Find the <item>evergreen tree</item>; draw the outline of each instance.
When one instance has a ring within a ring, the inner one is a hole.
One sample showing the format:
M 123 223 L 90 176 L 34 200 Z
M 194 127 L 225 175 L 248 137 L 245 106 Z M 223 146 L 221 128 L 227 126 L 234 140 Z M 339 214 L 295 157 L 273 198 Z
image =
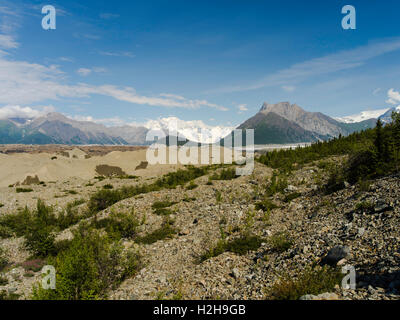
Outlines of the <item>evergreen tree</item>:
M 377 157 L 380 162 L 383 158 L 383 151 L 384 145 L 382 127 L 382 121 L 379 119 L 378 118 L 376 125 L 375 133 L 376 133 L 374 144 L 377 152 Z

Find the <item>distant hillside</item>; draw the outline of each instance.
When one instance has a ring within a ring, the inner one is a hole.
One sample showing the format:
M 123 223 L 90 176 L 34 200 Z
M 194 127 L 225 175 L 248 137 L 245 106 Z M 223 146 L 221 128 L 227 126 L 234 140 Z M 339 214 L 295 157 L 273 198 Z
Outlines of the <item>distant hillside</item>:
M 255 144 L 279 144 L 290 143 L 311 142 L 319 140 L 326 140 L 341 135 L 346 136 L 354 132 L 374 127 L 377 119 L 371 119 L 356 123 L 343 123 L 319 112 L 308 112 L 297 105 L 286 102 L 274 104 L 264 103 L 260 110 L 257 114 L 240 125 L 239 129 L 255 129 Z

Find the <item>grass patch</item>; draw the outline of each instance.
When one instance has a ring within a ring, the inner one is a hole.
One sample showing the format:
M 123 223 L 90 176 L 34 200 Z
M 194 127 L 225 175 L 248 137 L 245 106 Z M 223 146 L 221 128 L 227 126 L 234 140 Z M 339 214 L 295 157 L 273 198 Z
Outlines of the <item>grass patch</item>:
M 138 243 L 147 244 L 152 244 L 158 241 L 172 238 L 177 232 L 177 230 L 173 227 L 173 223 L 174 222 L 169 219 L 165 219 L 161 227 L 150 233 L 142 237 L 139 237 L 134 240 Z
M 289 203 L 293 200 L 301 196 L 301 193 L 297 192 L 293 192 L 295 193 L 291 193 L 285 196 L 284 201 L 284 202 Z
M 114 190 L 101 190 L 91 196 L 88 205 L 90 212 L 95 213 L 101 211 L 118 202 L 124 199 L 133 197 L 142 194 L 160 190 L 166 188 L 170 189 L 175 188 L 179 185 L 184 185 L 184 184 L 206 174 L 214 166 L 198 167 L 189 166 L 185 169 L 181 169 L 175 172 L 169 173 L 160 178 L 153 183 L 119 188 Z
M 282 253 L 290 249 L 293 244 L 292 240 L 289 237 L 286 233 L 282 232 L 274 235 L 269 238 L 268 242 L 270 243 L 271 247 L 272 250 L 278 253 Z
M 254 251 L 258 249 L 261 245 L 264 240 L 260 237 L 252 235 L 244 235 L 238 238 L 228 241 L 224 239 L 220 239 L 215 247 L 210 249 L 204 254 L 200 258 L 200 262 L 204 261 L 217 256 L 225 252 L 231 252 L 240 255 L 244 255 L 250 251 Z
M 271 211 L 272 210 L 278 208 L 278 206 L 272 202 L 272 201 L 268 199 L 265 199 L 261 201 L 256 203 L 255 206 L 256 210 L 261 210 L 265 212 Z
M 186 186 L 186 190 L 192 190 L 198 187 L 197 183 L 196 185 L 192 180 L 189 184 L 189 185 Z
M 226 168 L 228 169 L 223 169 L 218 173 L 214 173 L 210 178 L 210 180 L 230 180 L 234 179 L 238 177 L 236 174 L 236 169 L 234 168 Z
M 364 202 L 357 203 L 355 207 L 356 212 L 357 211 L 368 212 L 373 212 L 374 210 L 374 204 L 368 201 L 362 201 Z
M 296 278 L 286 275 L 276 282 L 271 289 L 267 291 L 266 298 L 273 300 L 297 300 L 301 297 L 307 294 L 317 295 L 326 292 L 332 291 L 336 284 L 340 284 L 343 277 L 339 270 L 326 266 L 322 267 L 318 266 L 314 268 L 310 267 L 304 271 Z
M 152 204 L 152 209 L 158 209 L 171 207 L 173 205 L 177 203 L 178 202 L 164 201 L 157 201 Z

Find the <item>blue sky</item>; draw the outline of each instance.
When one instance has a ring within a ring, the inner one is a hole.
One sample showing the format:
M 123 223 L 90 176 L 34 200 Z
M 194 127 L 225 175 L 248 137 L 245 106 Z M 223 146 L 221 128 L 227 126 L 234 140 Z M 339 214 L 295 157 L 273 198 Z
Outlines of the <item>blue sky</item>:
M 365 110 L 385 108 L 400 101 L 396 99 L 400 86 L 400 26 L 399 20 L 400 5 L 398 1 L 259 1 L 188 1 L 100 1 L 17 1 L 0 0 L 0 108 L 29 108 L 33 110 L 54 110 L 81 119 L 89 117 L 105 124 L 142 123 L 148 120 L 172 116 L 185 120 L 201 120 L 210 125 L 237 125 L 257 112 L 264 101 L 271 103 L 286 101 L 296 103 L 309 111 L 319 111 L 332 116 L 344 116 Z M 343 30 L 341 7 L 349 3 L 357 9 L 357 30 Z M 49 3 L 57 9 L 57 30 L 43 30 L 41 8 Z

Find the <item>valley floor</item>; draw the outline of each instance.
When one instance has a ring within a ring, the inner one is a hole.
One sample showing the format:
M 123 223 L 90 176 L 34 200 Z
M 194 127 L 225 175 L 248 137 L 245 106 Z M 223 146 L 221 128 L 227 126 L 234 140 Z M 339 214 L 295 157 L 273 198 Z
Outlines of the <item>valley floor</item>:
M 148 244 L 143 244 L 133 240 L 123 239 L 123 247 L 137 249 L 143 257 L 143 266 L 134 277 L 127 279 L 108 293 L 108 299 L 260 299 L 283 298 L 286 293 L 306 278 L 307 272 L 325 261 L 334 267 L 353 266 L 356 271 L 356 290 L 347 290 L 338 285 L 333 285 L 325 299 L 400 299 L 400 177 L 395 175 L 375 180 L 363 191 L 352 185 L 330 195 L 323 195 L 318 188 L 326 178 L 324 171 L 315 164 L 311 164 L 289 174 L 286 189 L 271 195 L 265 203 L 265 192 L 273 174 L 273 170 L 257 162 L 252 176 L 245 176 L 230 180 L 208 180 L 212 172 L 195 180 L 193 188 L 183 186 L 146 193 L 120 201 L 99 213 L 99 219 L 109 216 L 112 212 L 133 210 L 142 224 L 138 228 L 139 235 L 144 236 L 160 228 L 165 217 L 155 214 L 152 205 L 158 201 L 173 201 L 169 217 L 177 231 L 174 236 Z M 38 198 L 43 198 L 47 203 L 61 209 L 66 203 L 83 198 L 85 203 L 94 191 L 108 184 L 118 187 L 152 181 L 151 177 L 142 177 L 135 181 L 112 178 L 101 181 L 90 179 L 84 182 L 80 180 L 57 181 L 48 188 L 41 186 L 31 186 L 34 192 L 16 196 L 14 188 L 2 188 L 0 202 L 4 205 L 0 210 L 1 215 L 7 214 L 18 206 L 34 206 Z M 40 280 L 40 271 L 27 271 L 23 263 L 32 258 L 23 245 L 23 238 L 0 239 L 0 246 L 6 250 L 10 263 L 5 272 L 8 283 L 0 286 L 0 290 L 19 295 L 19 299 L 30 299 L 32 285 Z M 205 259 L 200 258 L 220 243 L 228 243 L 250 235 L 260 240 L 257 246 L 240 254 L 234 250 L 224 250 Z M 70 230 L 65 230 L 56 236 L 58 240 L 71 238 Z M 268 208 L 259 207 L 263 201 Z M 64 190 L 77 190 L 76 194 Z M 311 300 L 316 296 L 302 297 Z M 331 158 L 336 162 L 343 158 Z M 17 199 L 17 205 L 9 205 Z M 312 287 L 312 281 L 304 281 Z M 308 294 L 307 288 L 301 293 Z

